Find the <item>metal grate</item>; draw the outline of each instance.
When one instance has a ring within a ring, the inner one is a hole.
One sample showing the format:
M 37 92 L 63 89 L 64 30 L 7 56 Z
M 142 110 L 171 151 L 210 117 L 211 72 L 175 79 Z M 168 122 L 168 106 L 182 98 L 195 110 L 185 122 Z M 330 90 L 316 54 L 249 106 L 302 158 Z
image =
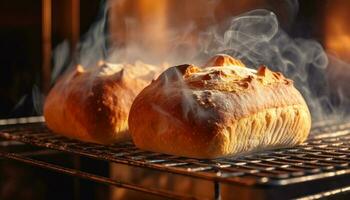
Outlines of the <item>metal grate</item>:
M 153 169 L 158 171 L 167 172 L 213 181 L 214 183 L 233 184 L 252 187 L 278 187 L 292 185 L 346 175 L 350 175 L 350 123 L 333 123 L 318 124 L 313 129 L 311 133 L 311 139 L 297 147 L 265 151 L 243 156 L 210 160 L 185 158 L 140 150 L 131 143 L 125 143 L 106 146 L 95 144 L 82 142 L 53 134 L 43 123 L 19 124 L 0 126 L 0 137 L 5 139 L 18 141 L 36 146 L 62 151 L 101 160 L 140 167 Z M 2 153 L 2 156 L 25 162 L 31 162 L 35 163 L 35 161 L 26 160 L 13 154 L 6 154 Z M 103 182 L 114 185 L 128 188 L 128 185 L 124 185 L 119 183 L 112 183 L 95 176 L 95 181 Z M 153 192 L 167 197 L 184 198 L 175 194 L 162 193 L 163 191 Z M 142 188 L 133 188 L 142 192 Z M 44 168 L 39 162 L 35 164 Z M 68 173 L 74 175 L 73 171 Z M 65 169 L 61 170 L 65 174 Z M 218 197 L 217 193 L 214 197 Z
M 174 156 L 140 150 L 130 143 L 125 143 L 108 146 L 82 142 L 53 134 L 47 129 L 44 123 L 13 125 L 2 128 L 0 132 L 0 137 L 10 140 L 15 140 L 37 146 L 44 147 L 113 162 L 144 167 L 211 180 L 222 182 L 243 184 L 248 185 L 283 185 L 301 182 L 308 180 L 318 179 L 330 176 L 330 171 L 332 171 L 332 176 L 339 174 L 350 173 L 350 123 L 315 128 L 312 134 L 316 136 L 305 143 L 296 147 L 262 152 L 244 156 L 211 160 L 200 160 Z M 326 132 L 332 132 L 336 137 L 323 134 L 315 134 L 319 131 Z

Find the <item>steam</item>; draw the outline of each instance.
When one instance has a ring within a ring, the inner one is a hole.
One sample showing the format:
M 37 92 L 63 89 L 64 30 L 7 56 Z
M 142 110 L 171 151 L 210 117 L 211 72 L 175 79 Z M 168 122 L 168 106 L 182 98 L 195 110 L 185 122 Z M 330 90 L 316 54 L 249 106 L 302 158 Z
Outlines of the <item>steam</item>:
M 69 64 L 69 60 L 68 60 L 70 52 L 69 43 L 67 40 L 57 46 L 53 52 L 53 56 L 54 60 L 53 61 L 54 67 L 51 76 L 51 83 L 54 83 L 59 76 L 61 75 L 63 68 Z
M 317 96 L 319 90 L 327 90 L 327 84 L 323 74 L 328 64 L 328 60 L 327 55 L 320 44 L 314 40 L 298 39 L 291 39 L 279 26 L 277 18 L 275 14 L 267 10 L 255 10 L 233 18 L 230 23 L 229 27 L 222 35 L 216 34 L 210 42 L 213 45 L 206 45 L 202 51 L 209 55 L 214 55 L 218 53 L 225 53 L 242 60 L 248 67 L 255 68 L 263 64 L 275 71 L 280 71 L 289 78 L 293 80 L 296 86 L 303 95 L 308 104 L 314 119 L 319 120 L 325 117 L 325 110 L 328 115 L 331 110 L 325 106 L 330 105 L 330 101 L 327 93 Z M 313 77 L 309 75 L 311 71 L 317 71 L 317 77 Z
M 6 116 L 11 118 L 26 115 L 32 116 L 33 115 L 41 115 L 43 114 L 43 110 L 44 94 L 42 93 L 37 85 L 34 85 L 31 94 L 29 94 L 23 95 L 13 108 L 9 116 Z
M 165 94 L 165 98 L 169 97 L 169 96 L 173 97 L 175 95 L 180 97 L 180 102 L 182 110 L 183 117 L 187 120 L 192 119 L 197 119 L 205 121 L 205 119 L 215 118 L 212 111 L 204 108 L 198 105 L 198 100 L 203 96 L 211 96 L 212 94 L 211 92 L 207 91 L 200 92 L 194 91 L 190 88 L 186 84 L 183 79 L 181 71 L 185 71 L 188 65 L 182 65 L 175 68 L 170 68 L 165 71 L 160 77 L 161 81 L 161 87 L 162 89 L 161 93 Z M 156 109 L 154 110 L 167 117 L 172 116 L 164 110 L 158 105 L 153 105 L 151 106 Z M 174 118 L 173 121 L 178 122 L 179 120 Z
M 34 109 L 36 113 L 37 114 L 42 115 L 43 113 L 43 109 L 41 101 L 42 102 L 44 102 L 44 95 L 41 93 L 39 87 L 35 85 L 32 90 L 32 98 Z
M 224 53 L 242 60 L 248 67 L 255 68 L 262 64 L 266 65 L 274 71 L 279 71 L 294 81 L 295 85 L 305 98 L 315 121 L 327 118 L 332 114 L 337 115 L 340 108 L 334 107 L 330 98 L 330 94 L 325 74 L 328 63 L 327 55 L 320 44 L 316 41 L 299 38 L 295 39 L 288 36 L 280 27 L 276 15 L 270 11 L 262 9 L 254 10 L 231 18 L 225 21 L 215 21 L 213 13 L 206 13 L 205 19 L 210 21 L 205 29 L 199 28 L 195 21 L 190 20 L 180 27 L 169 25 L 164 33 L 166 41 L 159 41 L 159 43 L 167 43 L 161 54 L 153 53 L 151 48 L 156 48 L 157 44 L 150 46 L 139 44 L 140 41 L 147 40 L 149 35 L 144 36 L 143 33 L 135 33 L 131 30 L 135 25 L 135 19 L 129 17 L 124 21 L 127 26 L 126 35 L 139 35 L 139 40 L 131 41 L 126 38 L 122 46 L 111 41 L 112 36 L 109 32 L 109 14 L 111 6 L 127 2 L 121 0 L 107 1 L 100 14 L 98 20 L 83 38 L 77 49 L 73 50 L 75 56 L 71 60 L 68 44 L 64 43 L 56 49 L 54 56 L 54 68 L 52 77 L 54 81 L 62 72 L 79 64 L 87 68 L 97 66 L 100 59 L 112 63 L 119 63 L 132 62 L 139 60 L 154 64 L 167 62 L 171 65 L 177 65 L 187 63 L 193 63 L 198 64 L 218 53 Z M 186 94 L 186 86 L 184 86 L 184 101 L 189 103 L 183 107 L 186 114 L 189 109 L 199 110 L 192 96 Z M 298 9 L 298 0 L 286 1 L 291 16 L 295 16 Z M 210 6 L 215 7 L 217 1 L 211 1 Z
M 110 7 L 109 1 L 101 1 L 101 9 L 96 22 L 92 24 L 88 32 L 84 34 L 80 42 L 75 49 L 71 50 L 69 43 L 69 41 L 65 40 L 54 49 L 53 54 L 53 70 L 51 78 L 52 84 L 54 84 L 58 77 L 71 70 L 79 64 L 87 68 L 96 67 L 101 60 L 106 60 L 108 52 L 107 44 L 109 40 L 108 25 L 108 11 Z

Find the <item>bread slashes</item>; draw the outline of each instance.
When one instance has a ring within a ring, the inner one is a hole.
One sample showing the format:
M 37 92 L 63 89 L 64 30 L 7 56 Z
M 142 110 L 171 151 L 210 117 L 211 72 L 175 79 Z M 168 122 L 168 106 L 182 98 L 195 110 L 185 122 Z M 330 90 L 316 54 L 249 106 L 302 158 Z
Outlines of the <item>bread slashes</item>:
M 267 149 L 297 145 L 306 140 L 311 126 L 311 117 L 307 106 L 302 96 L 293 85 L 293 81 L 286 78 L 280 73 L 271 71 L 265 66 L 261 66 L 256 70 L 245 67 L 242 62 L 226 55 L 218 55 L 213 58 L 203 67 L 199 67 L 192 65 L 183 65 L 169 68 L 154 81 L 139 93 L 132 105 L 129 116 L 129 129 L 135 145 L 141 149 L 181 156 L 200 158 L 214 158 Z
M 137 61 L 135 64 L 116 64 L 100 63 L 98 67 L 86 68 L 79 65 L 74 69 L 67 73 L 56 83 L 47 96 L 44 106 L 44 115 L 47 126 L 56 133 L 72 138 L 90 142 L 108 144 L 125 140 L 130 139 L 127 122 L 130 108 L 133 101 L 136 96 L 155 76 L 160 70 L 160 68 L 145 64 Z

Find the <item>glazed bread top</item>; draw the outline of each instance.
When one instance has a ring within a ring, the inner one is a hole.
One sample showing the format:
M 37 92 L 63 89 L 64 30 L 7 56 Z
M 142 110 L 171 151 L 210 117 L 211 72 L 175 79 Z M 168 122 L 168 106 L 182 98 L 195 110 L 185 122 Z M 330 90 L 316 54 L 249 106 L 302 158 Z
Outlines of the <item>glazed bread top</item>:
M 247 68 L 245 66 L 242 62 L 226 55 L 217 55 L 211 60 L 202 68 L 196 67 L 190 64 L 186 69 L 183 75 L 183 79 L 188 86 L 194 89 L 199 89 L 216 90 L 226 92 L 236 92 L 248 90 L 252 87 L 265 86 L 272 85 L 276 83 L 280 83 L 288 85 L 293 83 L 292 81 L 284 77 L 281 73 L 277 72 L 273 72 L 269 70 L 266 66 L 260 66 L 257 71 L 253 69 Z

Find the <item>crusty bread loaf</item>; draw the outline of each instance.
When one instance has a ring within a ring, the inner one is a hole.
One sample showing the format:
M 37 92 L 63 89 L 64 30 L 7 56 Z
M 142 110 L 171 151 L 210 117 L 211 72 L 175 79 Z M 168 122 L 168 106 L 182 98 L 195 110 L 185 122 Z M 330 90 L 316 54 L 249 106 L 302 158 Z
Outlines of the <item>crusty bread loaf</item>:
M 139 62 L 134 65 L 126 64 L 111 64 L 101 63 L 100 66 L 86 69 L 80 66 L 63 76 L 55 85 L 47 96 L 44 107 L 44 114 L 47 126 L 56 133 L 69 137 L 79 139 L 84 141 L 107 144 L 129 139 L 127 121 L 129 112 L 132 102 L 136 96 L 152 79 L 155 75 L 158 68 L 148 65 Z
M 142 149 L 182 156 L 198 158 L 214 158 L 267 149 L 290 146 L 302 143 L 307 138 L 311 125 L 311 117 L 307 106 L 302 96 L 293 85 L 292 81 L 286 78 L 280 73 L 273 72 L 261 65 L 257 71 L 245 67 L 241 62 L 226 55 L 219 55 L 210 60 L 206 66 L 202 68 L 191 65 L 184 65 L 170 68 L 164 72 L 138 95 L 134 101 L 129 114 L 129 128 L 135 145 Z

